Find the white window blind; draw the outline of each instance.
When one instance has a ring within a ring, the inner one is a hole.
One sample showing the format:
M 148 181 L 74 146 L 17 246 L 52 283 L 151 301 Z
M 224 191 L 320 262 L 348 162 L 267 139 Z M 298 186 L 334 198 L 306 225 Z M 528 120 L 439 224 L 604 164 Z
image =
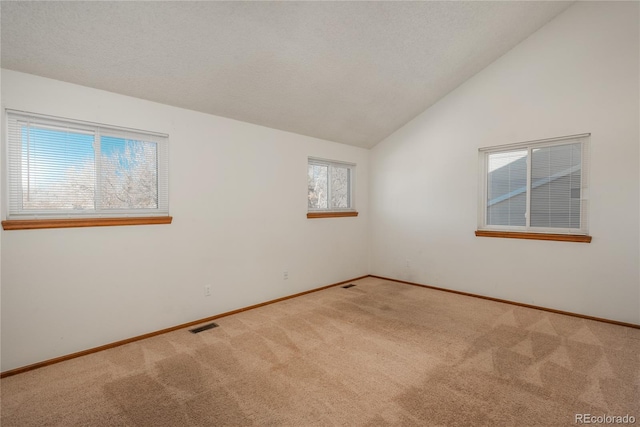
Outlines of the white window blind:
M 527 170 L 527 150 L 518 150 L 503 152 L 491 153 L 487 154 L 488 169 L 487 180 L 487 225 L 526 226 L 526 202 Z
M 353 184 L 355 165 L 346 163 L 310 158 L 308 160 L 308 211 L 329 211 L 354 210 Z
M 588 188 L 588 148 L 589 134 L 579 135 L 480 149 L 480 163 L 479 228 L 509 231 L 522 231 L 567 234 L 587 234 L 588 228 L 587 192 Z
M 169 214 L 168 185 L 168 139 L 166 135 L 7 110 L 8 136 L 8 184 L 9 188 L 8 219 L 92 217 L 149 216 L 164 216 Z

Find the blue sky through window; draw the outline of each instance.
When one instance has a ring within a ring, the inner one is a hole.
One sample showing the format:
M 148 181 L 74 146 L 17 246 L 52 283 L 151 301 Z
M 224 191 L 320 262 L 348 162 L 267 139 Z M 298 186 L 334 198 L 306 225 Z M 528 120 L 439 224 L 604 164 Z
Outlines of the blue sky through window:
M 104 208 L 157 208 L 157 154 L 156 143 L 134 140 L 113 136 L 101 136 L 99 154 L 95 150 L 95 134 L 90 131 L 24 125 L 21 129 L 22 145 L 22 189 L 24 209 L 95 209 L 95 194 L 97 163 L 98 158 L 101 168 L 102 196 L 101 203 Z
M 167 136 L 83 122 L 73 122 L 63 119 L 35 116 L 28 113 L 8 112 L 7 141 L 9 198 L 11 216 L 37 217 L 110 216 L 122 213 L 141 214 L 155 214 L 161 209 L 163 214 L 168 213 L 167 182 Z
M 71 168 L 81 168 L 89 162 L 94 163 L 95 159 L 93 144 L 95 135 L 88 133 L 80 133 L 71 131 L 23 126 L 22 131 L 22 156 L 23 176 L 27 175 L 30 181 L 44 183 L 64 179 L 66 171 Z
M 95 173 L 94 134 L 90 132 L 68 130 L 59 128 L 39 127 L 31 125 L 21 127 L 22 147 L 22 209 L 67 209 L 82 210 L 95 208 L 93 197 L 95 185 Z

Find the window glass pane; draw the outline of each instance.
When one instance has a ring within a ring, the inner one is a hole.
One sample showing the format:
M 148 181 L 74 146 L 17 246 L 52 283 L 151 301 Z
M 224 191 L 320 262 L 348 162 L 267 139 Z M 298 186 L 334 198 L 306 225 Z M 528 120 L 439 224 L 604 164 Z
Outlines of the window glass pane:
M 535 227 L 572 228 L 580 228 L 581 152 L 581 143 L 575 143 L 535 149 L 532 150 L 531 183 L 531 217 L 530 226 Z
M 346 167 L 340 167 L 331 165 L 331 204 L 332 208 L 350 208 L 350 169 Z
M 7 147 L 8 219 L 92 217 L 114 216 L 112 212 L 100 212 L 105 210 L 129 213 L 140 211 L 147 215 L 168 215 L 168 157 L 166 136 L 50 117 L 44 117 L 27 113 L 7 111 Z
M 156 209 L 158 205 L 158 170 L 157 143 L 107 136 L 102 136 L 100 148 L 101 156 L 101 201 L 103 209 Z
M 308 164 L 308 209 L 328 209 L 328 165 L 320 165 Z
M 487 225 L 526 226 L 526 201 L 527 167 L 526 159 L 528 150 L 520 150 L 511 152 L 493 153 L 488 155 L 487 198 Z
M 95 158 L 93 148 L 94 134 L 51 127 L 38 127 L 23 125 L 21 129 L 21 157 L 22 210 L 43 210 L 72 209 L 77 210 L 94 209 L 95 169 Z

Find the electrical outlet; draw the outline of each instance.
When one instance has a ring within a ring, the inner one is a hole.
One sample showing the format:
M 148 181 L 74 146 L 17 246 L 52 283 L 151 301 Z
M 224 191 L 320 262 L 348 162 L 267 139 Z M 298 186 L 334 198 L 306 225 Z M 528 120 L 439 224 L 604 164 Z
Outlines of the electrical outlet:
M 283 274 L 283 280 L 288 280 L 289 274 L 288 276 L 288 271 L 284 271 Z
M 204 295 L 207 296 L 211 296 L 211 285 L 205 285 L 204 288 Z

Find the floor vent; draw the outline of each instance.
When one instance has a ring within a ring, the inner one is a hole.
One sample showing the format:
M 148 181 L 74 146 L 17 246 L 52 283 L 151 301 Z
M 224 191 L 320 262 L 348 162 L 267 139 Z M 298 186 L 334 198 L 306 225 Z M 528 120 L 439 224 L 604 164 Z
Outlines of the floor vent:
M 354 284 L 348 284 L 344 286 L 342 286 L 342 288 L 346 289 L 357 286 Z
M 189 330 L 190 332 L 195 334 L 200 332 L 218 327 L 219 325 L 215 323 L 211 323 L 206 325 L 205 325 Z

